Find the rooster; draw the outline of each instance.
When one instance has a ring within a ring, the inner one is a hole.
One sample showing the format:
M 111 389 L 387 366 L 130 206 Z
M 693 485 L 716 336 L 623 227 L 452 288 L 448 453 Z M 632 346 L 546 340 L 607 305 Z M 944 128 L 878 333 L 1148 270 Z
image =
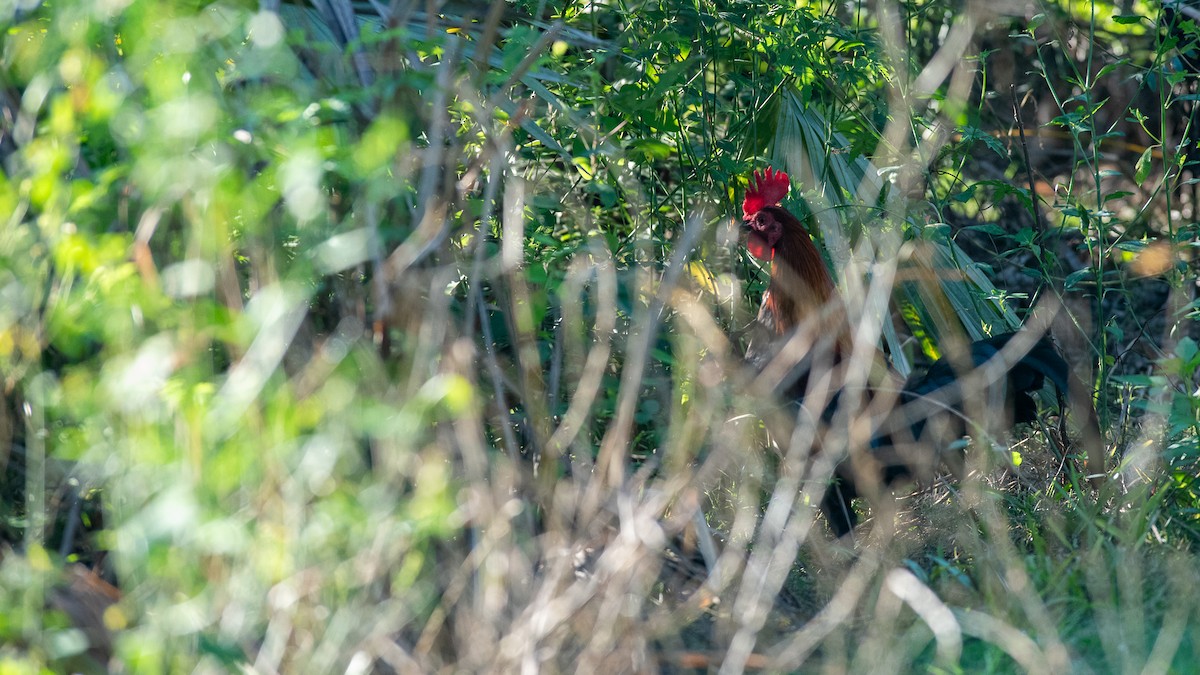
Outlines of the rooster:
M 968 432 L 964 406 L 965 390 L 1011 411 L 1015 422 L 1034 422 L 1038 408 L 1032 396 L 1049 380 L 1063 398 L 1068 390 L 1069 368 L 1048 337 L 1011 332 L 970 344 L 961 359 L 942 359 L 900 384 L 876 349 L 876 365 L 866 383 L 863 400 L 870 401 L 885 390 L 899 395 L 870 440 L 870 452 L 854 453 L 835 468 L 836 479 L 820 505 L 835 536 L 848 534 L 857 522 L 850 500 L 900 480 L 926 480 L 943 461 L 954 466 L 953 455 L 940 452 Z M 839 379 L 852 352 L 851 327 L 833 279 L 802 221 L 779 205 L 790 188 L 787 174 L 769 169 L 755 172 L 743 204 L 746 247 L 750 254 L 770 265 L 770 275 L 746 357 L 761 373 L 781 360 L 790 367 L 785 376 L 775 378 L 778 397 L 804 407 L 812 378 L 822 374 L 822 391 L 820 417 L 827 423 L 833 418 L 843 393 Z M 799 340 L 808 350 L 806 354 L 779 357 Z

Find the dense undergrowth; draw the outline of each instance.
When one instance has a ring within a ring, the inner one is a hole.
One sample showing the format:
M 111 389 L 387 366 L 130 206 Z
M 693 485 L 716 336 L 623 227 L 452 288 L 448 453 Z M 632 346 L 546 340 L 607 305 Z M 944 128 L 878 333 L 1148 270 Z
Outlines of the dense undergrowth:
M 1197 303 L 1196 23 L 1153 4 L 1065 3 L 990 7 L 949 3 L 572 2 L 175 2 L 0 2 L 5 35 L 0 68 L 0 344 L 0 672 L 201 672 L 672 671 L 1186 672 L 1199 658 L 1200 307 Z M 738 245 L 736 223 L 747 174 L 769 163 L 795 178 L 789 209 L 808 214 L 865 341 L 882 343 L 900 373 L 929 362 L 946 342 L 1046 320 L 1075 369 L 1091 383 L 1103 438 L 1089 438 L 1049 405 L 1042 425 L 973 441 L 970 477 L 923 487 L 869 520 L 853 542 L 831 542 L 813 511 L 829 462 L 845 437 L 766 439 L 760 420 L 779 413 L 740 361 L 766 274 Z M 1102 444 L 1109 465 L 1099 490 L 1079 470 L 1088 444 Z

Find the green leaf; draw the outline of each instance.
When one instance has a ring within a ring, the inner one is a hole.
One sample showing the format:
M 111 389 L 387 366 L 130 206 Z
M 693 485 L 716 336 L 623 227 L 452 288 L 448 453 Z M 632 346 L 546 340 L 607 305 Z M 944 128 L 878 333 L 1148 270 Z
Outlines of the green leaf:
M 974 198 L 977 190 L 977 184 L 972 184 L 965 189 L 950 196 L 952 200 L 961 203 L 965 203 Z
M 990 133 L 973 126 L 967 126 L 959 128 L 963 143 L 969 144 L 975 142 L 982 142 L 991 150 L 1000 157 L 1008 158 L 1008 154 L 1007 149 L 1001 141 Z
M 1114 71 L 1121 66 L 1129 64 L 1130 60 L 1127 58 L 1123 58 L 1115 62 L 1105 65 L 1097 74 L 1095 79 L 1099 80 L 1101 78 Z
M 664 160 L 670 157 L 674 152 L 674 148 L 666 143 L 653 139 L 640 139 L 633 142 L 630 146 L 630 154 L 646 161 Z
M 1200 349 L 1194 339 L 1190 337 L 1183 337 L 1178 342 L 1175 349 L 1175 353 L 1181 360 L 1185 364 L 1194 368 Z
M 1007 236 L 1007 230 L 994 223 L 981 223 L 979 224 L 971 225 L 964 228 L 965 230 L 978 231 L 985 233 L 989 235 L 998 237 Z
M 1064 288 L 1068 291 L 1078 290 L 1081 284 L 1086 281 L 1090 281 L 1092 276 L 1092 270 L 1089 268 L 1084 268 L 1071 273 L 1066 278 L 1064 282 Z
M 1133 387 L 1149 387 L 1158 386 L 1163 383 L 1162 378 L 1141 374 L 1132 374 L 1128 375 L 1115 375 L 1111 376 L 1111 380 L 1116 383 L 1124 384 Z
M 1149 174 L 1151 167 L 1151 161 L 1153 150 L 1156 145 L 1145 149 L 1141 156 L 1135 165 L 1135 182 L 1140 188 Z
M 949 225 L 945 223 L 933 223 L 922 229 L 922 238 L 929 241 L 943 241 L 949 238 L 951 233 L 951 229 Z

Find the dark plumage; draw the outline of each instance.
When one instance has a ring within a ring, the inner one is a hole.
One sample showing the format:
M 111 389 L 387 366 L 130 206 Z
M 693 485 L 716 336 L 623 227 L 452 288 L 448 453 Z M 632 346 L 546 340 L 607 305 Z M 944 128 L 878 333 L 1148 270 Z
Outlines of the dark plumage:
M 1010 423 L 1002 411 L 1011 411 L 1011 423 L 1028 423 L 1036 421 L 1038 408 L 1034 396 L 1049 381 L 1063 397 L 1068 390 L 1069 368 L 1050 339 L 1041 336 L 1026 353 L 1012 355 L 1016 359 L 996 382 L 988 382 L 982 377 L 995 359 L 997 366 L 1004 367 L 1002 352 L 1020 333 L 1006 333 L 971 343 L 960 370 L 949 357 L 940 359 L 925 370 L 913 373 L 902 386 L 896 407 L 871 443 L 871 462 L 845 462 L 835 470 L 839 480 L 826 494 L 822 508 L 835 535 L 841 536 L 851 531 L 857 520 L 850 501 L 860 494 L 859 484 L 865 479 L 882 487 L 903 480 L 928 480 L 939 465 L 948 465 L 956 474 L 961 473 L 962 455 L 943 451 L 971 431 L 965 415 L 968 396 L 982 396 L 988 410 L 996 411 L 987 422 L 992 429 L 1004 428 Z M 863 477 L 863 471 L 871 471 L 874 475 Z
M 1063 397 L 1068 393 L 1069 368 L 1047 336 L 1037 337 L 1025 353 L 1001 353 L 1021 333 L 1010 333 L 971 343 L 959 361 L 944 357 L 922 372 L 913 374 L 899 388 L 896 407 L 890 411 L 870 445 L 870 450 L 843 461 L 835 470 L 836 480 L 821 505 L 835 535 L 842 536 L 853 528 L 857 519 L 849 504 L 860 493 L 870 495 L 898 480 L 926 480 L 941 463 L 962 464 L 953 454 L 941 452 L 971 430 L 965 418 L 965 398 L 981 395 L 988 409 L 1012 410 L 1011 422 L 1034 422 L 1038 410 L 1033 396 L 1049 380 Z M 771 264 L 770 281 L 761 305 L 747 358 L 759 371 L 769 367 L 781 346 L 802 327 L 813 340 L 810 351 L 800 356 L 785 377 L 779 377 L 776 393 L 782 399 L 804 406 L 811 374 L 838 366 L 851 354 L 851 330 L 834 282 L 804 224 L 778 205 L 790 186 L 786 174 L 769 170 L 755 173 L 743 206 L 747 248 L 752 255 Z M 867 401 L 888 388 L 895 393 L 897 379 L 890 372 L 879 352 L 864 394 Z M 828 423 L 837 411 L 842 392 L 838 384 L 820 416 Z M 997 414 L 987 422 L 995 430 L 1004 416 Z M 983 376 L 996 367 L 1003 368 L 988 381 Z

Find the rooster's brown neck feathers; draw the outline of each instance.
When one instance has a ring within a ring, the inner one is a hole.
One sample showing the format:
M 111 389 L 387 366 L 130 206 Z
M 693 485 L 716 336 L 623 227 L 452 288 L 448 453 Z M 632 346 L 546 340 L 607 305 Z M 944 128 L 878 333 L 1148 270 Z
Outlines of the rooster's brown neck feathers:
M 803 224 L 783 208 L 768 205 L 754 217 L 762 219 L 774 219 L 782 226 L 780 235 L 772 247 L 773 253 L 769 285 L 758 316 L 759 323 L 777 338 L 788 336 L 806 320 L 815 319 L 818 323 L 810 327 L 825 336 L 836 335 L 839 348 L 849 348 L 849 331 L 834 282 L 819 252 Z

